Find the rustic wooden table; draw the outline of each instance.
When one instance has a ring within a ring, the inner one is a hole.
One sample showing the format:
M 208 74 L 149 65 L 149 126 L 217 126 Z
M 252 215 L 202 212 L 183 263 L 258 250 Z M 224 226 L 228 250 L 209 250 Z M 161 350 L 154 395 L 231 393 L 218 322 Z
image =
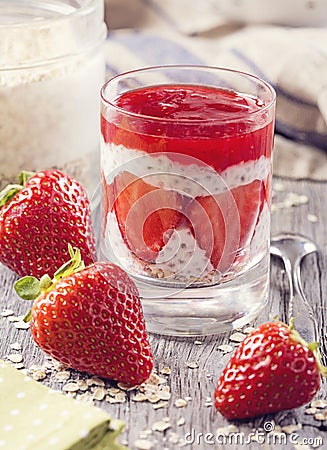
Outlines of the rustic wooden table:
M 294 449 L 327 448 L 327 402 L 315 402 L 309 410 L 307 405 L 298 409 L 259 418 L 253 421 L 229 423 L 215 411 L 212 400 L 215 385 L 219 375 L 230 357 L 230 351 L 238 345 L 237 341 L 242 335 L 231 333 L 221 335 L 196 338 L 176 338 L 151 335 L 150 339 L 155 357 L 156 374 L 141 390 L 125 392 L 115 385 L 95 380 L 83 384 L 84 376 L 73 371 L 66 371 L 54 365 L 33 343 L 29 330 L 20 329 L 19 316 L 26 312 L 27 304 L 19 300 L 13 291 L 14 273 L 0 265 L 0 337 L 0 358 L 9 360 L 18 368 L 26 371 L 41 382 L 56 389 L 61 389 L 69 395 L 91 402 L 109 412 L 112 416 L 124 420 L 126 424 L 121 440 L 132 449 L 176 449 L 183 447 L 190 449 L 230 448 L 269 449 L 283 448 Z M 303 288 L 315 311 L 320 334 L 323 363 L 327 363 L 327 339 L 325 326 L 327 318 L 327 210 L 326 205 L 327 183 L 320 182 L 274 179 L 274 210 L 272 216 L 272 233 L 283 231 L 299 232 L 312 238 L 319 246 L 319 253 L 310 255 L 302 262 Z M 282 321 L 287 319 L 288 286 L 281 261 L 273 256 L 271 266 L 271 296 L 269 305 L 265 312 L 257 319 L 256 324 L 271 319 L 277 314 Z M 317 399 L 326 399 L 326 384 L 324 380 Z M 307 317 L 296 317 L 297 321 L 305 322 Z

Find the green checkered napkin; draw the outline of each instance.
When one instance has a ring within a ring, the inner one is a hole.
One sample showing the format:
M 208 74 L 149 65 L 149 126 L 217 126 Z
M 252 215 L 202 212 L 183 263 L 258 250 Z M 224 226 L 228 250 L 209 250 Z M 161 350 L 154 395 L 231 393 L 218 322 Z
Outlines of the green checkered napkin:
M 59 392 L 54 391 L 30 378 L 10 365 L 0 360 L 0 449 L 9 450 L 124 450 L 127 448 L 115 442 L 122 429 L 123 422 L 111 419 L 107 413 L 99 408 L 72 399 Z

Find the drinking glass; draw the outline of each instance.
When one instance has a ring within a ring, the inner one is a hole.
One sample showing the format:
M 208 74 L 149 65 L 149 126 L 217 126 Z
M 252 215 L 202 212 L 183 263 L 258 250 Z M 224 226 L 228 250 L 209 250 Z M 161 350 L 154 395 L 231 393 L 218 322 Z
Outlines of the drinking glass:
M 275 93 L 271 86 L 253 75 L 223 68 L 196 66 L 163 66 L 140 69 L 119 75 L 107 82 L 101 90 L 101 170 L 102 182 L 100 256 L 119 265 L 132 277 L 138 287 L 149 332 L 172 335 L 199 335 L 214 334 L 242 326 L 257 316 L 267 303 L 269 292 L 269 252 L 272 156 L 275 108 Z

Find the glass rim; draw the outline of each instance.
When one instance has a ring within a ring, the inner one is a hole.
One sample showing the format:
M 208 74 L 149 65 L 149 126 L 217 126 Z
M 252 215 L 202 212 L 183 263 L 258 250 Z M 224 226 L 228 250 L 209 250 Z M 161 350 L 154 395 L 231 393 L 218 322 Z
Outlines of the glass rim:
M 107 98 L 106 93 L 107 88 L 116 81 L 127 77 L 160 69 L 181 69 L 217 71 L 243 76 L 265 87 L 266 91 L 270 93 L 270 98 L 267 104 L 254 110 L 242 114 L 238 113 L 236 117 L 205 119 L 178 119 L 178 123 L 191 125 L 202 124 L 211 124 L 215 123 L 236 122 L 240 120 L 244 117 L 249 118 L 266 112 L 275 104 L 276 98 L 276 93 L 272 85 L 259 77 L 250 73 L 235 69 L 217 66 L 173 64 L 172 65 L 148 66 L 123 72 L 116 75 L 105 82 L 100 91 L 100 97 L 103 104 L 114 109 L 118 112 L 127 116 L 139 119 L 170 123 L 171 122 L 176 122 L 176 118 L 162 117 L 154 116 L 127 111 L 117 105 Z M 173 81 L 170 83 L 154 83 L 148 86 L 163 86 L 171 84 L 176 85 L 180 84 L 185 85 L 196 86 L 200 83 L 180 82 L 177 83 Z

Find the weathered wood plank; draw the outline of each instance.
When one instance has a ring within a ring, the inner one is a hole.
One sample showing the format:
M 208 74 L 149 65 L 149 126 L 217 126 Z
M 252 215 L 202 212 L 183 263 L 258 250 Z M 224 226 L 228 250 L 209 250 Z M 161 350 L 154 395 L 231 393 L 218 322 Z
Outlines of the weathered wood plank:
M 327 449 L 327 421 L 316 421 L 313 416 L 305 414 L 305 407 L 261 418 L 245 423 L 234 423 L 239 434 L 224 438 L 221 433 L 216 434 L 218 428 L 227 426 L 228 422 L 217 414 L 212 404 L 212 398 L 217 378 L 230 357 L 230 353 L 224 353 L 218 348 L 220 344 L 231 344 L 234 348 L 237 344 L 231 342 L 228 334 L 195 338 L 176 338 L 151 335 L 150 339 L 158 372 L 167 382 L 171 392 L 171 398 L 163 408 L 154 410 L 155 403 L 133 401 L 134 392 L 128 393 L 126 402 L 119 404 L 95 401 L 97 405 L 126 422 L 126 427 L 122 439 L 126 441 L 131 449 L 135 449 L 134 442 L 141 437 L 154 443 L 152 449 L 177 449 L 184 443 L 186 449 L 209 449 L 213 447 L 237 449 L 252 436 L 260 441 L 247 443 L 248 449 L 277 448 L 294 449 L 294 444 L 300 442 L 304 439 L 321 437 Z M 304 290 L 315 310 L 322 340 L 321 348 L 325 364 L 327 352 L 326 322 L 327 301 L 326 297 L 327 287 L 327 210 L 326 206 L 327 184 L 309 181 L 275 180 L 275 184 L 284 185 L 285 191 L 276 191 L 274 203 L 280 202 L 291 192 L 308 196 L 308 202 L 297 206 L 276 210 L 272 216 L 272 233 L 283 231 L 296 231 L 313 238 L 321 250 L 318 255 L 310 255 L 303 261 L 302 272 Z M 42 364 L 48 360 L 32 341 L 28 330 L 17 330 L 7 318 L 0 317 L 0 357 L 4 358 L 12 351 L 9 345 L 16 341 L 21 342 L 25 368 L 35 364 Z M 271 296 L 269 305 L 256 322 L 260 323 L 277 315 L 282 319 L 287 320 L 288 287 L 281 262 L 273 257 L 271 267 Z M 15 275 L 9 270 L 0 265 L 0 312 L 6 309 L 14 309 L 15 315 L 24 314 L 28 308 L 27 303 L 18 299 L 12 289 Z M 263 432 L 263 428 L 270 427 L 274 423 L 279 426 L 294 424 L 302 424 L 302 428 L 294 432 L 291 436 L 284 433 L 278 438 Z M 149 431 L 142 434 L 145 430 L 151 430 L 154 424 L 167 416 L 170 426 L 166 431 Z M 63 386 L 54 379 L 54 371 L 50 370 L 43 382 L 49 386 L 59 389 Z M 175 401 L 182 398 L 189 398 L 185 407 L 176 407 Z M 324 382 L 318 397 L 326 397 L 326 382 Z M 170 367 L 170 376 L 159 373 L 164 367 Z M 308 214 L 317 216 L 319 221 L 313 222 L 308 219 Z M 188 364 L 197 362 L 198 368 L 190 368 Z M 78 374 L 71 370 L 72 378 L 76 378 Z M 206 437 L 209 443 L 205 443 L 205 433 L 212 433 Z M 214 446 L 215 438 L 220 439 Z

